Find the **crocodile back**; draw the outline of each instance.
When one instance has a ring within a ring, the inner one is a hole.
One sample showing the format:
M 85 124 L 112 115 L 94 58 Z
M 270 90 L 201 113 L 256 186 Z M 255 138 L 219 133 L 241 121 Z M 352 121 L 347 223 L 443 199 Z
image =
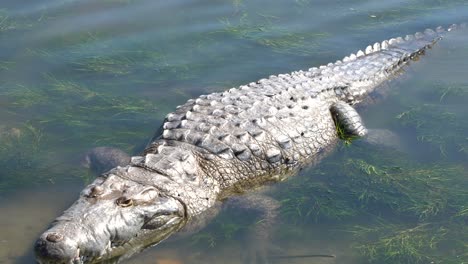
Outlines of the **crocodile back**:
M 204 188 L 218 187 L 216 192 L 223 196 L 223 192 L 242 191 L 262 184 L 266 181 L 277 181 L 292 173 L 300 167 L 318 160 L 332 149 L 338 138 L 330 107 L 339 100 L 353 104 L 360 101 L 384 81 L 392 77 L 412 60 L 416 59 L 441 38 L 444 29 L 437 29 L 393 39 L 374 44 L 337 62 L 316 68 L 274 76 L 220 93 L 214 93 L 190 100 L 167 116 L 160 133 L 144 152 L 146 165 L 162 174 L 169 171 L 176 172 L 170 177 L 180 181 L 195 181 L 203 185 L 209 178 L 210 185 Z M 187 166 L 182 159 L 174 159 L 170 162 L 162 162 L 168 154 L 162 154 L 163 148 L 167 152 L 186 154 L 196 161 Z M 184 167 L 194 166 L 194 177 L 189 177 Z M 154 159 L 149 159 L 147 155 L 154 155 Z
M 147 153 L 155 151 L 155 146 L 165 145 L 191 145 L 192 149 L 201 159 L 200 165 L 206 174 L 218 180 L 223 190 L 234 189 L 242 192 L 244 186 L 254 187 L 268 181 L 277 181 L 303 165 L 319 158 L 320 154 L 337 139 L 334 123 L 329 108 L 335 96 L 333 90 L 316 93 L 304 85 L 304 79 L 298 80 L 297 76 L 290 74 L 276 76 L 220 93 L 200 96 L 197 100 L 190 100 L 174 112 L 168 115 L 163 126 L 162 136 L 147 149 Z

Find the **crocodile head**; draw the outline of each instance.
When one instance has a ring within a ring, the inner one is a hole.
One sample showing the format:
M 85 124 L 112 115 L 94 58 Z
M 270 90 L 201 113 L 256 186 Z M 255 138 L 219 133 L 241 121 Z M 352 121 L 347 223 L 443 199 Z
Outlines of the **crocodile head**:
M 35 252 L 37 261 L 42 264 L 49 263 L 91 263 L 120 258 L 129 256 L 161 241 L 182 227 L 187 219 L 184 206 L 179 200 L 163 194 L 153 187 L 144 185 L 110 174 L 107 177 L 103 176 L 99 177 L 82 191 L 78 200 L 61 216 L 56 219 L 48 230 L 42 234 L 35 244 Z

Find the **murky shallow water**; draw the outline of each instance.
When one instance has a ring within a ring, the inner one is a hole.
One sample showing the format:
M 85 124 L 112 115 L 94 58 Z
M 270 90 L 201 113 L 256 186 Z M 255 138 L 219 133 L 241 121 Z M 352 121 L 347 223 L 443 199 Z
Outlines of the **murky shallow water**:
M 0 1 L 0 263 L 33 263 L 31 245 L 39 233 L 75 199 L 81 189 L 93 176 L 79 166 L 79 156 L 92 146 L 118 146 L 131 153 L 138 152 L 159 126 L 164 115 L 190 98 L 257 80 L 265 76 L 316 66 L 337 60 L 374 42 L 432 27 L 468 20 L 468 5 L 463 1 L 394 1 L 378 2 L 348 1 L 253 1 L 182 1 L 116 0 L 94 1 Z M 277 263 L 442 263 L 467 263 L 467 209 L 468 126 L 467 35 L 465 31 L 447 37 L 423 59 L 408 69 L 405 75 L 387 84 L 390 88 L 386 99 L 361 111 L 368 127 L 392 129 L 400 136 L 403 148 L 397 151 L 354 143 L 347 147 L 341 147 L 318 167 L 303 172 L 300 177 L 280 185 L 274 196 L 282 202 L 281 216 L 274 242 L 291 255 L 312 254 L 334 254 L 337 259 L 276 259 Z M 236 212 L 224 212 L 211 226 L 194 236 L 160 245 L 130 259 L 126 263 L 155 263 L 155 257 L 168 263 L 174 259 L 189 263 L 240 263 L 245 225 L 252 225 L 230 216 Z

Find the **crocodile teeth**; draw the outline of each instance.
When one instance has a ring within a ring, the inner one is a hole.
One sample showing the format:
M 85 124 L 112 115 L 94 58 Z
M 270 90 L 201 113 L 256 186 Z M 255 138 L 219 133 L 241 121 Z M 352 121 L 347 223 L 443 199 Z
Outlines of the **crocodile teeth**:
M 366 55 L 367 54 L 369 54 L 373 53 L 373 50 L 372 46 L 369 45 L 365 50 Z

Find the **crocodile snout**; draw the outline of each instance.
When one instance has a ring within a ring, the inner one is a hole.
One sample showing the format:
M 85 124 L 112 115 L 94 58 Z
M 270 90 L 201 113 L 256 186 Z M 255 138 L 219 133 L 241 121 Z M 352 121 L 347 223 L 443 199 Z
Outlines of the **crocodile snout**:
M 79 255 L 79 249 L 76 243 L 70 239 L 59 233 L 53 232 L 43 234 L 36 242 L 35 245 L 35 253 L 38 261 L 42 264 L 51 264 L 74 263 L 79 263 L 80 256 Z

